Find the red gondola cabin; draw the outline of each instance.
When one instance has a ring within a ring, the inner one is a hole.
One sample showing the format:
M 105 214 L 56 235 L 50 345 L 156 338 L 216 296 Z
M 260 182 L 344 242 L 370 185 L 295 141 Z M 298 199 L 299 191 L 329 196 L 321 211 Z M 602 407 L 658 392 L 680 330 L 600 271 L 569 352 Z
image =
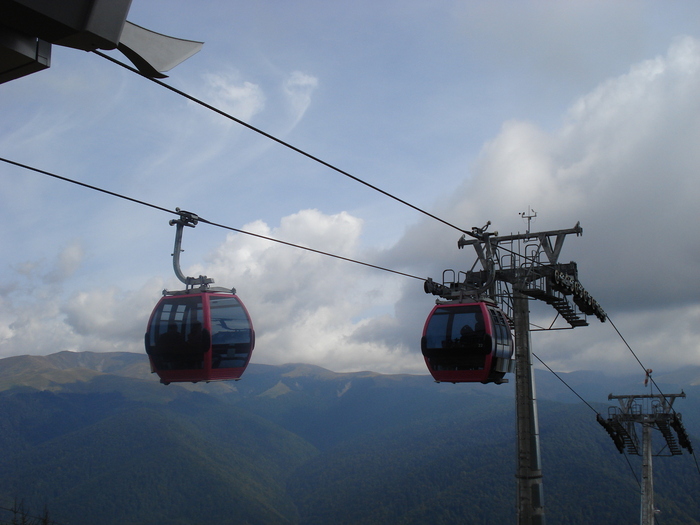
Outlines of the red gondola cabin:
M 490 382 L 503 383 L 505 373 L 513 371 L 513 362 L 514 343 L 507 318 L 501 310 L 486 302 L 439 304 L 435 306 L 426 321 L 421 342 L 421 350 L 430 373 L 437 382 Z
M 244 305 L 235 294 L 210 291 L 166 295 L 157 304 L 150 318 L 145 336 L 145 347 L 150 360 L 152 372 L 157 373 L 162 383 L 231 380 L 239 379 L 249 362 L 255 344 L 255 335 L 250 317 Z

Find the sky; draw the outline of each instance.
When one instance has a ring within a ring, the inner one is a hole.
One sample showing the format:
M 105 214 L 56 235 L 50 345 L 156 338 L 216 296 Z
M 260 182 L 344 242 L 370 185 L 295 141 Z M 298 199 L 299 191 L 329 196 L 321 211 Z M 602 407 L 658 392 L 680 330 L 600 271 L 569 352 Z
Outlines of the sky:
M 501 235 L 526 231 L 520 213 L 535 210 L 532 231 L 568 229 L 580 221 L 584 235 L 567 237 L 559 261 L 577 261 L 581 283 L 596 298 L 644 366 L 662 372 L 700 363 L 700 210 L 700 4 L 689 1 L 452 1 L 376 0 L 372 2 L 173 0 L 133 0 L 127 20 L 163 34 L 205 42 L 202 51 L 169 72 L 165 82 L 465 230 L 489 222 Z M 438 281 L 444 269 L 469 270 L 475 254 L 456 248 L 461 233 L 92 53 L 53 46 L 51 69 L 0 85 L 0 156 L 171 210 L 179 206 L 210 221 Z M 142 351 L 146 320 L 164 290 L 182 288 L 172 272 L 173 215 L 0 162 L 0 245 L 0 357 L 65 351 Z M 420 350 L 420 332 L 436 298 L 423 292 L 422 281 L 304 251 L 205 224 L 185 230 L 181 263 L 186 274 L 212 276 L 217 286 L 234 287 L 253 318 L 257 336 L 253 363 L 308 363 L 338 371 L 427 374 Z M 591 318 L 588 328 L 532 333 L 532 350 L 554 370 L 644 373 L 612 325 Z M 531 321 L 548 325 L 555 311 L 532 303 Z M 107 54 L 126 62 L 117 50 Z

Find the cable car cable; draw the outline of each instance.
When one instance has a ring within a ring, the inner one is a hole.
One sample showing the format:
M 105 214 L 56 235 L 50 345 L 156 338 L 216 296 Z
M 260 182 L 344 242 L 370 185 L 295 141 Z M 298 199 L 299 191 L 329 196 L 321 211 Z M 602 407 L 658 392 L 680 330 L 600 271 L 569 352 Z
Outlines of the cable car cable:
M 608 319 L 611 325 L 635 359 L 645 372 L 649 370 L 641 361 L 630 345 L 621 333 L 612 320 L 608 315 Z M 649 373 L 648 377 L 653 386 L 655 386 L 660 394 L 663 398 L 665 403 L 667 402 L 666 397 L 663 393 L 658 385 L 653 378 Z M 670 407 L 671 411 L 675 414 L 675 410 L 672 405 Z
M 571 391 L 598 416 L 602 417 L 600 413 L 580 395 L 576 391 L 573 387 L 572 387 L 559 375 L 551 368 L 538 356 L 533 352 L 532 355 L 544 366 Z M 634 477 L 638 485 L 641 487 L 641 483 L 634 470 L 627 454 L 623 454 L 628 466 Z
M 177 212 L 149 203 L 104 189 L 85 183 L 34 167 L 24 164 L 2 157 L 0 157 L 0 161 L 48 176 L 54 178 L 93 190 L 149 207 L 169 213 L 177 215 Z
M 263 239 L 285 245 L 305 250 L 311 252 L 349 262 L 400 275 L 418 280 L 425 281 L 425 278 L 394 270 L 369 263 L 356 260 L 335 254 L 295 244 L 285 241 L 246 231 L 209 221 L 199 217 L 199 222 L 205 223 L 214 226 L 236 232 Z
M 247 235 L 315 253 L 329 257 L 376 269 L 419 280 L 425 281 L 425 278 L 394 270 L 384 267 L 319 250 L 285 241 L 243 230 L 206 220 L 202 217 L 198 217 L 199 222 Z M 0 161 L 70 183 L 89 189 L 145 206 L 174 215 L 180 215 L 177 211 L 166 208 L 121 194 L 59 175 L 37 168 L 1 157 Z
M 482 239 L 472 231 L 463 229 L 378 187 L 371 184 L 330 163 L 323 160 L 244 121 L 191 95 L 160 80 L 147 75 L 129 65 L 99 51 L 93 49 L 93 53 L 159 85 L 181 96 L 255 132 L 337 172 L 421 213 L 458 231 L 473 238 Z M 515 252 L 506 248 L 498 247 L 503 250 L 514 255 L 520 255 Z M 524 256 L 525 260 L 535 261 L 533 257 Z
M 249 129 L 324 166 L 368 187 L 394 200 L 467 235 L 473 236 L 472 232 L 459 227 L 382 189 L 322 159 L 303 150 L 228 113 L 158 79 L 146 75 L 129 65 L 94 49 L 93 53 L 112 62 L 185 98 Z
M 532 355 L 550 372 L 570 390 L 585 404 L 598 416 L 602 417 L 600 413 L 590 404 L 572 387 L 559 375 L 540 358 L 533 351 Z M 636 473 L 630 461 L 628 454 L 623 454 L 629 469 L 638 485 L 641 487 L 641 482 Z
M 542 365 L 546 367 L 549 372 L 550 372 L 558 379 L 570 390 L 586 405 L 594 412 L 595 412 L 597 416 L 601 414 L 589 403 L 580 395 L 562 378 L 551 368 L 541 359 L 533 352 L 532 354 Z
M 633 350 L 629 344 L 618 329 L 610 317 L 608 315 L 608 319 L 611 325 L 614 329 L 625 345 L 632 354 L 635 359 L 642 368 L 646 371 L 647 369 Z M 650 377 L 653 384 L 654 382 L 653 378 Z
M 629 469 L 636 482 L 640 489 L 641 489 L 641 481 L 637 475 L 636 471 L 631 463 L 629 456 L 629 454 L 622 454 L 622 455 L 625 459 Z

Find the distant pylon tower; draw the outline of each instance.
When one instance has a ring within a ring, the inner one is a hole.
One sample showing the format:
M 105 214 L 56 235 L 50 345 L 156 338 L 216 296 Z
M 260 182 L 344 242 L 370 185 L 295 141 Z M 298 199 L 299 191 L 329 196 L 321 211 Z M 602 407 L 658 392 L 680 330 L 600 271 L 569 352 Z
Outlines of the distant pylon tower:
M 620 407 L 610 407 L 608 420 L 598 414 L 597 420 L 606 430 L 613 440 L 620 453 L 625 453 L 642 456 L 642 468 L 640 525 L 653 525 L 655 512 L 654 501 L 652 456 L 681 455 L 684 447 L 692 454 L 692 446 L 682 421 L 681 414 L 672 409 L 676 397 L 686 398 L 685 392 L 679 394 L 609 395 L 608 400 L 618 399 Z M 665 439 L 665 446 L 655 455 L 652 449 L 652 430 L 658 430 Z M 639 439 L 635 430 L 638 423 L 642 428 L 642 444 L 640 452 Z

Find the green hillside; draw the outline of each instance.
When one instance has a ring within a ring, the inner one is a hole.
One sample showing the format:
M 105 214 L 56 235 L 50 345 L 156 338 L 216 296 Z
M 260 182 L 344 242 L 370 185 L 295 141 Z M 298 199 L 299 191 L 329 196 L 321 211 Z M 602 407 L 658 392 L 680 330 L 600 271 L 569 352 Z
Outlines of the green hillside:
M 204 516 L 219 523 L 297 523 L 295 505 L 286 494 L 285 476 L 316 453 L 314 448 L 303 440 L 262 419 L 204 395 L 188 394 L 163 405 L 130 401 L 120 394 L 28 393 L 4 393 L 0 400 L 5 411 L 24 414 L 13 439 L 4 449 L 13 451 L 0 461 L 0 468 L 5 474 L 0 482 L 0 492 L 6 499 L 18 496 L 35 509 L 47 505 L 55 519 L 64 523 L 196 523 Z
M 60 353 L 49 356 L 23 356 L 0 360 L 0 444 L 4 453 L 0 459 L 0 506 L 11 507 L 15 499 L 40 512 L 46 505 L 53 519 L 62 524 L 191 524 L 208 523 L 264 525 L 513 523 L 515 519 L 515 454 L 512 385 L 436 385 L 428 376 L 384 375 L 369 373 L 338 374 L 311 365 L 251 365 L 240 382 L 163 386 L 149 372 L 146 356 L 135 354 Z M 617 524 L 638 522 L 639 488 L 630 464 L 639 477 L 639 458 L 620 455 L 590 409 L 547 378 L 538 383 L 546 513 L 550 524 Z M 700 475 L 690 455 L 655 460 L 655 490 L 662 524 L 700 524 Z M 698 428 L 699 406 L 690 374 L 687 385 L 673 384 L 690 394 L 677 405 L 689 429 Z M 578 372 L 567 379 L 579 383 L 595 404 L 614 379 Z M 607 411 L 607 401 L 595 405 L 601 413 Z

